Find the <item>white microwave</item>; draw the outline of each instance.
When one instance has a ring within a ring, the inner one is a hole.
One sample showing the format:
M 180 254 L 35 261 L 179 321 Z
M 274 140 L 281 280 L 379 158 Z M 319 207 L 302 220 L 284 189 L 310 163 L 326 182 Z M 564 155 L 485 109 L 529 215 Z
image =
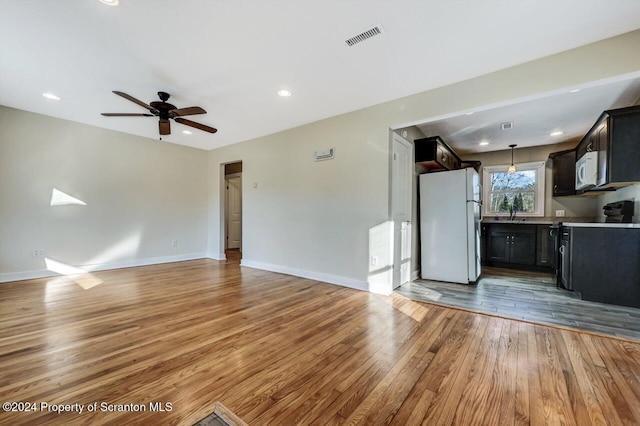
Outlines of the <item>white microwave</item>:
M 575 180 L 576 186 L 574 187 L 578 190 L 591 186 L 595 186 L 597 182 L 598 166 L 598 155 L 597 151 L 592 151 L 590 152 L 586 152 L 576 163 Z

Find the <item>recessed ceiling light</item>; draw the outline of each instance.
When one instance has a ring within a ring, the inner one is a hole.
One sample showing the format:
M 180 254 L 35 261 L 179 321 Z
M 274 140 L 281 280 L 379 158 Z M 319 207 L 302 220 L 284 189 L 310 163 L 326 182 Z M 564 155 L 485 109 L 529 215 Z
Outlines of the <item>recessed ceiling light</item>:
M 550 133 L 550 136 L 558 136 L 563 134 L 563 131 L 557 131 Z
M 55 100 L 60 100 L 61 98 L 55 95 L 56 94 L 48 93 L 42 93 L 42 96 L 48 99 Z
M 474 114 L 473 110 L 472 112 L 468 112 L 464 114 L 466 115 L 470 115 Z
M 479 143 L 480 146 L 484 146 L 489 145 L 489 142 L 487 141 L 483 141 Z
M 119 4 L 119 0 L 98 0 L 102 3 L 106 5 L 112 6 L 116 6 Z
M 192 133 L 191 131 L 187 130 L 183 130 L 182 133 L 184 134 L 191 135 Z
M 575 89 L 568 91 L 571 93 L 575 93 L 580 91 L 582 89 Z
M 289 97 L 293 94 L 291 92 L 285 89 L 282 89 L 277 92 L 278 95 L 282 97 Z

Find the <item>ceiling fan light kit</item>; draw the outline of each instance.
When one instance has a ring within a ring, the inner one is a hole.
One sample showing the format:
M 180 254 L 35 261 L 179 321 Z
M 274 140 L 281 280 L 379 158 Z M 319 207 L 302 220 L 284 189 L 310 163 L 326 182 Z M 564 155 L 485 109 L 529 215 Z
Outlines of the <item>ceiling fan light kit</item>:
M 198 106 L 179 108 L 167 102 L 171 95 L 161 91 L 157 93 L 161 101 L 152 101 L 149 105 L 123 92 L 117 91 L 113 91 L 113 93 L 139 105 L 148 110 L 150 113 L 102 113 L 103 116 L 113 117 L 116 116 L 125 116 L 129 117 L 136 116 L 153 117 L 155 116 L 159 118 L 159 135 L 171 135 L 170 118 L 178 123 L 211 133 L 216 133 L 218 129 L 180 117 L 201 114 L 206 114 L 205 110 Z

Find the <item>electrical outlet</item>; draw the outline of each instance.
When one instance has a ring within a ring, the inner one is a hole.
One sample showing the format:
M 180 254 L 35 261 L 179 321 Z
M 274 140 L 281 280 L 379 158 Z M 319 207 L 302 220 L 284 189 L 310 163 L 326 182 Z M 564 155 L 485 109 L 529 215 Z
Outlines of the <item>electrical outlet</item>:
M 371 265 L 374 266 L 378 266 L 378 256 L 371 256 Z
M 35 258 L 40 258 L 45 256 L 45 250 L 43 249 L 33 249 L 32 252 L 32 257 Z
M 565 210 L 556 210 L 555 212 L 555 216 L 558 217 L 565 217 Z
M 173 247 L 177 247 L 177 240 L 171 240 L 170 244 L 172 248 Z

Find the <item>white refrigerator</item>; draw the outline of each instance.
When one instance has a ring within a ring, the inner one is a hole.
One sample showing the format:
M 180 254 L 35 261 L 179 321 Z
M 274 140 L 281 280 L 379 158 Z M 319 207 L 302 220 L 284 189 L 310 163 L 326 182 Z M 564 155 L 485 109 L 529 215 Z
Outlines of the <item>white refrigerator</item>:
M 475 283 L 481 273 L 480 254 L 481 187 L 478 174 L 473 168 L 423 174 L 419 178 L 420 204 L 421 270 L 421 277 L 425 279 L 466 284 Z

